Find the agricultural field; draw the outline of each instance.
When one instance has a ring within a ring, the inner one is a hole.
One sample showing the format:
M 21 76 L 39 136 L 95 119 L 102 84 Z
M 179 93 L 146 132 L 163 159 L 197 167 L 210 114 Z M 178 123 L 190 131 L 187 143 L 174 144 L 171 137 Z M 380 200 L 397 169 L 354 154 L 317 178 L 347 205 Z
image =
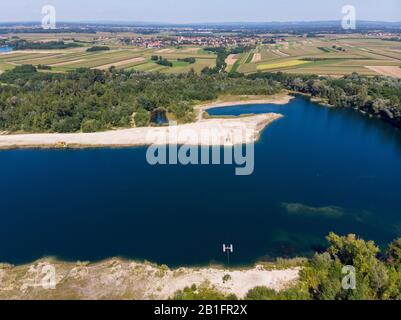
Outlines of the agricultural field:
M 226 72 L 231 73 L 238 72 L 248 74 L 260 71 L 326 75 L 335 76 L 340 76 L 354 72 L 371 76 L 380 74 L 401 78 L 401 42 L 383 40 L 355 35 L 350 36 L 332 35 L 331 36 L 311 38 L 288 36 L 284 36 L 275 44 L 258 44 L 254 50 L 242 53 L 229 55 L 226 60 Z M 95 34 L 27 34 L 20 37 L 30 41 L 54 41 L 58 40 L 79 42 L 83 47 L 60 50 L 34 50 L 14 51 L 0 54 L 0 73 L 13 68 L 18 65 L 27 64 L 51 66 L 51 70 L 45 70 L 41 72 L 67 72 L 82 67 L 103 70 L 113 67 L 120 69 L 127 69 L 145 72 L 178 73 L 186 73 L 192 70 L 200 72 L 207 67 L 212 68 L 216 66 L 216 55 L 199 46 L 189 46 L 153 48 L 136 47 L 132 45 L 123 45 L 119 39 L 133 34 L 112 34 L 99 32 Z M 86 52 L 90 46 L 107 46 L 112 50 L 106 51 Z M 154 60 L 156 56 L 169 61 L 173 66 L 163 65 Z M 194 64 L 182 60 L 186 58 L 195 58 Z
M 185 46 L 177 48 L 157 48 L 151 49 L 125 45 L 118 45 L 112 40 L 116 37 L 110 37 L 103 35 L 79 35 L 79 41 L 83 46 L 78 48 L 74 48 L 59 50 L 27 50 L 13 51 L 0 54 L 0 73 L 19 65 L 30 64 L 37 66 L 42 65 L 50 66 L 52 70 L 43 70 L 43 72 L 67 72 L 81 67 L 104 70 L 114 67 L 118 69 L 133 69 L 139 71 L 156 71 L 164 73 L 185 73 L 191 71 L 200 72 L 206 67 L 214 68 L 216 64 L 216 55 L 203 50 L 201 47 Z M 60 34 L 58 37 L 50 35 L 24 35 L 24 39 L 32 41 L 53 41 L 60 40 Z M 172 63 L 171 67 L 158 64 L 152 60 L 152 56 L 157 56 L 167 60 Z M 86 50 L 94 45 L 98 46 L 105 45 L 112 50 L 104 51 L 87 52 Z M 69 34 L 62 34 L 63 41 L 68 41 L 76 38 Z M 195 58 L 195 62 L 191 63 L 181 60 L 187 58 Z
M 397 77 L 401 77 L 400 71 L 401 61 L 401 43 L 399 42 L 367 38 L 356 38 L 352 37 L 348 38 L 337 37 L 315 38 L 302 38 L 288 37 L 275 44 L 258 45 L 250 54 L 252 58 L 238 60 L 237 71 L 248 74 L 260 71 L 267 71 L 276 72 L 281 71 L 290 73 L 311 74 L 339 76 L 356 72 L 365 75 L 389 75 Z
M 257 66 L 257 70 L 263 71 L 270 70 L 274 70 L 284 68 L 289 68 L 302 65 L 312 63 L 304 60 L 300 60 L 296 59 L 298 60 L 288 60 L 279 62 L 275 62 L 262 64 L 258 64 Z
M 42 50 L 18 51 L 0 55 L 0 70 L 4 71 L 12 68 L 18 65 L 29 64 L 50 66 L 52 72 L 65 72 L 83 67 L 88 68 L 104 70 L 114 66 L 118 69 L 134 69 L 140 71 L 157 71 L 169 73 L 177 73 L 188 72 L 192 69 L 199 73 L 204 67 L 214 67 L 216 63 L 216 56 L 208 53 L 200 53 L 183 49 L 172 49 L 166 53 L 159 52 L 162 50 L 135 48 L 128 48 L 124 49 L 114 48 L 110 51 L 92 52 L 88 53 L 84 48 L 75 49 L 47 51 Z M 154 55 L 160 56 L 172 62 L 173 67 L 161 66 L 150 59 Z M 191 64 L 178 60 L 191 57 L 195 58 L 195 63 Z

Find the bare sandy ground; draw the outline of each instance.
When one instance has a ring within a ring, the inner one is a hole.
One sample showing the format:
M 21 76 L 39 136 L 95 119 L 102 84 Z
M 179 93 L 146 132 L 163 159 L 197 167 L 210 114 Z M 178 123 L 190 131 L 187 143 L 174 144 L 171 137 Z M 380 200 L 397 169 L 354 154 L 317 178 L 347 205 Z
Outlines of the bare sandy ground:
M 225 63 L 229 66 L 236 64 L 234 63 L 239 59 L 237 59 L 235 54 L 231 54 L 226 58 Z
M 381 75 L 393 77 L 397 78 L 401 78 L 401 68 L 398 66 L 364 66 L 367 68 Z
M 255 63 L 256 63 L 260 61 L 261 61 L 261 54 L 259 53 L 255 53 L 253 56 L 252 61 L 250 62 Z
M 229 294 L 234 294 L 240 299 L 245 297 L 248 291 L 258 286 L 264 286 L 279 291 L 298 279 L 299 269 L 277 270 L 267 271 L 261 266 L 256 266 L 255 268 L 247 270 L 227 270 L 210 268 L 194 270 L 195 269 L 182 269 L 177 271 L 178 275 L 174 275 L 174 272 L 167 273 L 166 277 L 157 282 L 157 286 L 161 288 L 158 296 L 163 299 L 171 296 L 177 291 L 194 284 L 200 286 L 205 283 L 209 283 L 219 291 Z M 224 282 L 222 278 L 226 275 L 230 275 L 230 280 Z M 181 275 L 179 271 L 183 271 Z
M 94 69 L 104 70 L 108 69 L 113 66 L 117 67 L 120 66 L 132 63 L 145 61 L 146 59 L 143 57 L 137 57 L 133 58 L 117 62 L 103 65 L 97 67 L 91 68 Z
M 243 298 L 250 289 L 259 286 L 264 286 L 278 291 L 288 287 L 298 280 L 300 268 L 267 271 L 261 265 L 250 269 L 225 270 L 218 268 L 183 268 L 172 270 L 165 266 L 159 266 L 146 263 L 131 262 L 116 258 L 94 264 L 84 263 L 67 263 L 47 259 L 23 266 L 0 265 L 0 299 L 121 299 L 164 300 L 169 298 L 177 291 L 193 285 L 213 287 L 221 292 L 228 294 L 234 294 L 239 298 Z M 227 282 L 222 281 L 225 274 L 230 276 Z
M 191 145 L 232 145 L 250 143 L 257 140 L 261 131 L 270 123 L 282 117 L 282 115 L 273 113 L 252 116 L 236 119 L 212 119 L 204 120 L 189 124 L 175 126 L 135 128 L 92 133 L 72 133 L 64 134 L 60 133 L 40 134 L 26 134 L 0 135 L 0 149 L 21 148 L 40 147 L 44 148 L 77 147 L 114 147 L 133 146 L 157 144 L 161 145 L 168 144 Z

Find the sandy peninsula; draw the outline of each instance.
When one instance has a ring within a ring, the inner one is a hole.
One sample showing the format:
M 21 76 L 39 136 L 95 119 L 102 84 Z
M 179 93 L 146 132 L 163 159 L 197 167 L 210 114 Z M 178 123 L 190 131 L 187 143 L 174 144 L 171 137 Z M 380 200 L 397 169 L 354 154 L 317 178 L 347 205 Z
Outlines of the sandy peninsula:
M 256 100 L 252 97 L 243 97 L 234 101 L 226 101 L 220 100 L 194 107 L 197 114 L 197 120 L 193 123 L 160 127 L 147 127 L 113 130 L 103 132 L 87 133 L 52 133 L 30 134 L 0 134 L 0 149 L 31 148 L 73 148 L 118 147 L 140 146 L 156 144 L 201 145 L 205 146 L 246 144 L 257 141 L 262 131 L 272 122 L 283 116 L 277 113 L 271 113 L 232 118 L 218 118 L 204 119 L 203 114 L 207 109 L 232 105 L 255 104 L 273 103 L 282 104 L 288 103 L 292 97 L 288 95 L 278 95 Z
M 267 270 L 261 265 L 245 269 L 227 269 L 215 267 L 170 269 L 166 266 L 160 266 L 148 263 L 140 263 L 116 258 L 97 263 L 71 263 L 56 261 L 49 259 L 41 260 L 31 264 L 20 266 L 0 265 L 0 299 L 49 299 L 53 300 L 64 299 L 79 299 L 92 300 L 96 299 L 153 300 L 165 300 L 171 298 L 176 291 L 193 286 L 207 286 L 226 294 L 235 294 L 239 299 L 244 298 L 248 291 L 258 286 L 264 286 L 279 291 L 292 285 L 297 281 L 300 269 L 296 267 L 282 270 Z M 228 275 L 227 280 L 222 279 Z
M 278 94 L 269 96 L 226 96 L 219 99 L 215 101 L 203 103 L 196 106 L 195 109 L 201 112 L 201 113 L 209 109 L 222 107 L 242 105 L 263 104 L 269 104 L 284 105 L 289 103 L 295 97 L 285 93 Z

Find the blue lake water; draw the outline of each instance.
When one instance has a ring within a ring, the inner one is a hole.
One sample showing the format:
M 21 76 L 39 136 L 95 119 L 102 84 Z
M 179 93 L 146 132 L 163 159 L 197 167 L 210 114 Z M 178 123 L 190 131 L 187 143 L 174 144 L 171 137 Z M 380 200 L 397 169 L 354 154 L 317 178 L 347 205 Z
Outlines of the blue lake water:
M 14 263 L 29 262 L 44 256 L 54 256 L 68 260 L 98 260 L 114 256 L 118 256 L 167 264 L 171 266 L 184 265 L 200 265 L 212 262 L 226 262 L 221 247 L 223 243 L 234 244 L 235 251 L 231 258 L 232 264 L 246 264 L 279 256 L 287 257 L 310 254 L 325 245 L 324 237 L 332 230 L 340 234 L 354 233 L 383 245 L 401 235 L 401 132 L 375 119 L 371 119 L 351 110 L 321 107 L 302 97 L 298 97 L 286 105 L 253 105 L 211 109 L 210 114 L 238 115 L 245 113 L 279 112 L 286 116 L 267 127 L 255 147 L 255 173 L 250 176 L 235 176 L 233 166 L 149 166 L 145 158 L 146 148 L 74 150 L 16 150 L 0 152 L 0 261 Z
M 0 46 L 0 53 L 9 52 L 13 50 L 13 48 L 9 46 Z

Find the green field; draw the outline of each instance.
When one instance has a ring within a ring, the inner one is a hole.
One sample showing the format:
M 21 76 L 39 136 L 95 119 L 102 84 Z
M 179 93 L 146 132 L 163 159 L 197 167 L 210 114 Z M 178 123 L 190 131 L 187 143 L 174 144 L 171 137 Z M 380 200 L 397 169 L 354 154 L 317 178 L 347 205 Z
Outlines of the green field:
M 294 37 L 289 36 L 281 38 L 278 43 L 258 45 L 253 50 L 236 55 L 236 62 L 225 69 L 231 73 L 237 72 L 248 74 L 260 71 L 266 71 L 339 76 L 356 72 L 365 75 L 377 75 L 377 73 L 367 67 L 401 66 L 401 43 L 353 35 L 348 37 L 330 36 L 316 38 Z M 62 50 L 39 50 L 19 51 L 0 55 L 0 72 L 11 69 L 16 66 L 24 64 L 47 65 L 52 67 L 52 72 L 65 72 L 79 68 L 107 69 L 113 66 L 119 69 L 132 69 L 145 72 L 184 73 L 191 71 L 199 72 L 207 67 L 212 68 L 216 66 L 216 55 L 205 50 L 201 47 L 189 46 L 150 49 L 118 44 L 116 36 L 110 37 L 107 43 L 100 43 L 110 47 L 111 51 L 86 52 L 87 48 L 93 45 L 96 38 L 94 35 L 84 35 L 62 34 L 63 39 L 70 39 L 77 37 L 84 43 L 84 47 Z M 57 35 L 28 34 L 23 37 L 32 40 L 55 40 Z M 172 67 L 159 65 L 151 60 L 151 56 L 161 56 L 172 63 Z M 192 64 L 178 60 L 191 57 L 197 60 Z
M 52 72 L 65 72 L 79 68 L 106 69 L 113 66 L 119 69 L 134 69 L 140 71 L 144 71 L 172 73 L 183 73 L 188 72 L 193 69 L 196 72 L 200 72 L 206 67 L 213 68 L 216 64 L 216 55 L 210 53 L 204 50 L 200 47 L 190 47 L 157 49 L 148 49 L 129 46 L 113 46 L 110 51 L 90 52 L 85 52 L 89 45 L 82 48 L 78 48 L 62 50 L 39 50 L 17 51 L 7 54 L 0 55 L 0 72 L 11 69 L 16 66 L 25 64 L 42 65 L 52 66 Z M 173 63 L 172 67 L 161 66 L 150 60 L 153 55 L 161 56 L 166 59 Z M 191 64 L 187 62 L 178 60 L 185 58 L 196 58 L 195 63 Z
M 260 64 L 257 66 L 257 70 L 265 71 L 266 70 L 278 69 L 289 68 L 301 65 L 310 63 L 310 62 L 302 60 L 290 60 L 286 61 L 274 62 L 270 63 Z
M 262 59 L 257 62 L 252 62 L 252 58 L 248 57 L 246 61 L 241 60 L 240 64 L 237 67 L 237 71 L 247 74 L 253 73 L 259 71 L 281 71 L 290 73 L 311 74 L 339 76 L 356 72 L 366 75 L 377 75 L 377 73 L 367 68 L 369 66 L 401 66 L 401 43 L 392 41 L 386 41 L 378 39 L 362 38 L 338 38 L 334 37 L 318 38 L 288 37 L 279 44 L 259 45 L 252 53 L 260 53 Z

